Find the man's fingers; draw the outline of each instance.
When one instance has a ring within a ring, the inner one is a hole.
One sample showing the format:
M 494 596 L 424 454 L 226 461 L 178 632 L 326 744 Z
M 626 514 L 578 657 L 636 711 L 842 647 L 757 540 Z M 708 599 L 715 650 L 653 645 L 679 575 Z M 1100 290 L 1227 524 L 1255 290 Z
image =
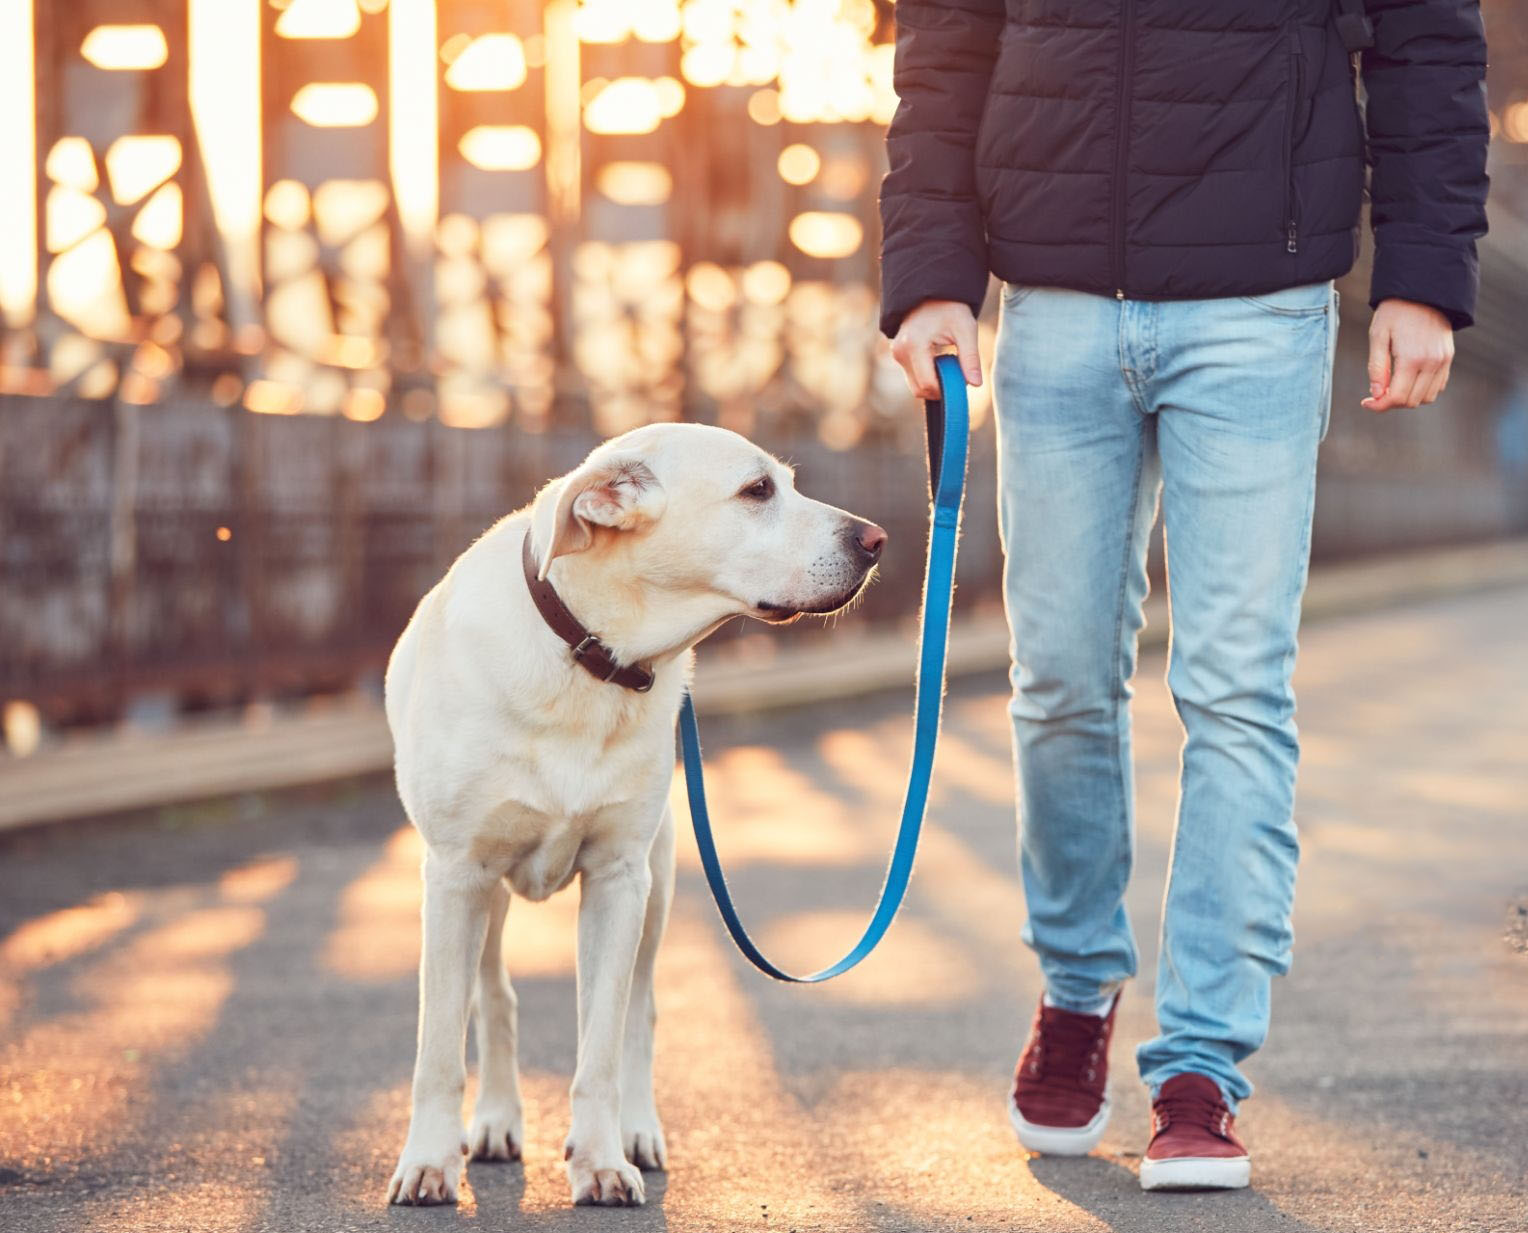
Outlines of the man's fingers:
M 1371 400 L 1379 400 L 1384 396 L 1390 385 L 1391 379 L 1391 336 L 1389 330 L 1371 331 L 1370 336 L 1369 358 L 1367 366 Z
M 1393 373 L 1390 393 L 1394 406 L 1414 407 L 1419 404 L 1415 400 L 1420 391 L 1420 387 L 1424 379 L 1423 367 L 1417 360 L 1397 358 Z
M 973 387 L 982 385 L 982 373 L 978 332 L 975 318 L 969 316 L 958 322 L 954 331 L 954 344 L 966 383 Z
M 1434 403 L 1446 387 L 1448 381 L 1449 371 L 1449 365 L 1440 365 L 1421 401 L 1424 406 Z
M 909 374 L 909 383 L 916 397 L 925 399 L 936 398 L 939 394 L 939 387 L 933 360 L 933 349 L 931 343 L 921 342 L 911 346 L 905 365 Z
M 1409 392 L 1407 406 L 1413 408 L 1418 407 L 1431 400 L 1429 394 L 1436 381 L 1441 364 L 1437 361 L 1428 361 L 1419 364 L 1416 376 Z
M 1424 371 L 1424 366 L 1415 359 L 1396 357 L 1387 387 L 1379 396 L 1363 400 L 1363 405 L 1373 411 L 1382 412 L 1401 407 L 1413 407 L 1419 404 L 1413 398 L 1419 399 L 1431 381 L 1431 370 Z
M 910 392 L 916 397 L 922 397 L 921 378 L 917 370 L 917 361 L 920 354 L 926 349 L 926 345 L 900 333 L 891 345 L 891 354 L 902 370 Z

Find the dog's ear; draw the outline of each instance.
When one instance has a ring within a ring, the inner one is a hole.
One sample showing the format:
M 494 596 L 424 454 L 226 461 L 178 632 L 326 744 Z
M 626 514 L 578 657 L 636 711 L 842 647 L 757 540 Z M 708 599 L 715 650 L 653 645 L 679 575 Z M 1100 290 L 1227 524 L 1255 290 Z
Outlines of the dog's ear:
M 541 577 L 545 577 L 551 563 L 557 556 L 584 551 L 593 544 L 595 526 L 630 531 L 652 524 L 661 515 L 667 498 L 649 466 L 635 455 L 619 454 L 590 458 L 575 471 L 549 485 L 538 500 L 532 519 Z

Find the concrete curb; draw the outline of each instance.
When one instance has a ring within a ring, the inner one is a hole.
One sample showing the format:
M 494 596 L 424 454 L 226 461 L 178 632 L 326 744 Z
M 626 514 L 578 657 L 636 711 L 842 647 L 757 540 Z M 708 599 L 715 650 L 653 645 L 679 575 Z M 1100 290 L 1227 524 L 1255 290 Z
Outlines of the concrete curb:
M 386 771 L 391 766 L 391 741 L 379 706 L 357 701 L 304 713 L 150 733 L 116 733 L 75 739 L 27 758 L 0 757 L 0 830 L 249 792 L 282 789 Z M 694 692 L 704 715 L 739 715 L 910 688 L 917 656 L 913 630 L 882 632 L 764 655 L 701 658 Z M 1313 572 L 1304 605 L 1306 621 L 1328 619 L 1418 601 L 1528 583 L 1528 540 L 1420 552 L 1377 560 L 1325 566 Z M 954 678 L 1003 673 L 1008 665 L 1008 633 L 1000 613 L 960 618 L 950 632 L 949 675 Z M 1158 594 L 1149 601 L 1142 647 L 1162 646 L 1167 638 L 1166 600 Z

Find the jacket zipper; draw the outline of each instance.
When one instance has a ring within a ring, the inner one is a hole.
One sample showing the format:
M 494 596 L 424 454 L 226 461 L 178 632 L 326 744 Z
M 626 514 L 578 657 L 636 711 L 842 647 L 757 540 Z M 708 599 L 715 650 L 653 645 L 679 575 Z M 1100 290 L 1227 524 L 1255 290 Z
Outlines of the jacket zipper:
M 1298 229 L 1296 215 L 1295 173 L 1293 160 L 1296 128 L 1303 91 L 1303 58 L 1301 54 L 1298 29 L 1290 32 L 1290 64 L 1286 121 L 1283 144 L 1284 196 L 1284 226 L 1287 252 L 1295 255 L 1298 251 Z
M 1124 265 L 1125 243 L 1125 182 L 1128 160 L 1130 77 L 1133 69 L 1135 0 L 1122 0 L 1121 42 L 1116 105 L 1117 126 L 1112 208 L 1114 217 L 1111 258 L 1111 273 L 1117 299 L 1124 299 L 1125 270 Z

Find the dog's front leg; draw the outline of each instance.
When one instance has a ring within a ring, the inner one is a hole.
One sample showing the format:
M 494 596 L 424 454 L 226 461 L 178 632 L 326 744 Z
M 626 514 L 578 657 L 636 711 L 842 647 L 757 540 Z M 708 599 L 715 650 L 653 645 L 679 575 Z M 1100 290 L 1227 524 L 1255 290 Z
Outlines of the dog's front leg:
M 636 954 L 643 927 L 652 878 L 645 851 L 589 862 L 582 874 L 578 932 L 578 1057 L 571 1093 L 572 1119 L 566 1150 L 568 1172 L 574 1204 L 637 1205 L 645 1201 L 642 1173 L 624 1157 L 621 1128 L 621 1053 Z
M 479 1079 L 476 1104 L 468 1136 L 473 1160 L 520 1160 L 524 1138 L 517 1055 L 517 998 L 505 969 L 502 950 L 502 935 L 510 898 L 508 887 L 501 882 L 492 892 L 490 914 L 479 968 L 475 1014 Z
M 454 860 L 429 852 L 424 863 L 424 898 L 418 1045 L 413 1085 L 413 1109 L 408 1137 L 388 1191 L 389 1202 L 408 1204 L 455 1203 L 466 1145 L 462 1131 L 461 1113 L 465 1082 L 465 1037 L 467 1016 L 486 931 L 495 880 L 473 862 Z
M 643 932 L 635 963 L 624 1041 L 621 1113 L 623 1143 L 626 1157 L 643 1170 L 664 1170 L 668 1161 L 665 1140 L 654 1097 L 653 1060 L 656 1014 L 654 976 L 656 956 L 667 922 L 674 884 L 675 828 L 672 811 L 666 808 L 648 860 L 653 882 L 647 902 Z

